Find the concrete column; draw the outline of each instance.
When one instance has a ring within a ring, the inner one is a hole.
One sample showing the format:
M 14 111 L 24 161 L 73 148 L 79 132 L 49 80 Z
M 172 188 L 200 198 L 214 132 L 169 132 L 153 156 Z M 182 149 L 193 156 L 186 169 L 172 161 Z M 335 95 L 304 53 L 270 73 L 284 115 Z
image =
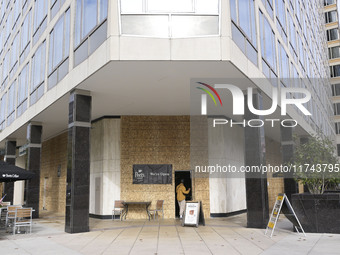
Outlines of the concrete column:
M 283 164 L 291 162 L 294 156 L 294 145 L 293 134 L 294 128 L 292 127 L 285 127 L 281 126 L 281 146 L 282 162 Z M 291 200 L 291 195 L 295 193 L 298 193 L 298 186 L 294 179 L 293 178 L 293 173 L 285 173 L 284 178 L 284 190 L 289 200 Z
M 67 177 L 66 208 L 65 227 L 65 231 L 69 233 L 89 232 L 89 197 L 90 163 L 90 139 L 91 117 L 91 97 L 89 92 L 85 91 L 73 90 L 70 95 L 69 104 L 69 117 L 68 140 L 68 154 Z
M 265 228 L 269 220 L 268 204 L 267 175 L 259 173 L 246 173 L 246 185 L 247 219 L 247 227 L 252 228 Z M 264 127 L 251 127 L 247 126 L 245 129 L 245 166 L 255 166 L 266 165 L 265 154 L 265 140 Z M 254 90 L 252 95 L 253 99 L 253 106 L 260 111 L 263 107 L 262 96 L 259 92 Z M 248 94 L 245 101 L 245 120 L 256 119 L 262 119 L 262 117 L 255 115 L 249 111 L 247 104 L 247 100 Z
M 33 179 L 27 181 L 26 198 L 26 206 L 31 207 L 35 210 L 33 213 L 33 218 L 38 218 L 39 216 L 40 182 L 40 168 L 41 154 L 42 132 L 42 125 L 34 123 L 30 123 L 27 128 L 27 140 L 28 144 L 27 153 L 27 170 L 36 173 Z
M 5 146 L 5 154 L 4 158 L 5 162 L 9 163 L 10 164 L 15 165 L 16 155 L 16 141 L 13 141 L 7 140 Z M 13 205 L 14 189 L 14 182 L 6 182 L 4 188 L 4 193 L 7 194 L 5 199 L 4 200 L 12 203 Z

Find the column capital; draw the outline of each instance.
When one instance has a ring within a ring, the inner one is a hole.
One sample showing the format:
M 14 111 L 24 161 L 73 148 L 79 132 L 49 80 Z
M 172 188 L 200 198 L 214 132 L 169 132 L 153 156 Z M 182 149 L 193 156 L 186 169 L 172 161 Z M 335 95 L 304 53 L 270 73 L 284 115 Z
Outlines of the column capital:
M 79 89 L 74 89 L 70 91 L 70 94 L 78 95 L 91 96 L 91 91 Z

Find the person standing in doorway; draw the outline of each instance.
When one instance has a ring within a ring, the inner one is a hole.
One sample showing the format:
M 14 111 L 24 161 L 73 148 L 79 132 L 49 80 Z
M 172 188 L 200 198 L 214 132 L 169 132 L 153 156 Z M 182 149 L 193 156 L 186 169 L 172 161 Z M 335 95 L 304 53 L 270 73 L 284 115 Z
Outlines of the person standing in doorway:
M 179 213 L 181 220 L 183 215 L 183 214 L 185 207 L 186 202 L 185 199 L 185 195 L 189 193 L 190 191 L 190 187 L 187 191 L 184 185 L 184 178 L 183 180 L 182 178 L 180 183 L 176 188 L 177 198 L 179 205 L 180 209 L 180 213 Z

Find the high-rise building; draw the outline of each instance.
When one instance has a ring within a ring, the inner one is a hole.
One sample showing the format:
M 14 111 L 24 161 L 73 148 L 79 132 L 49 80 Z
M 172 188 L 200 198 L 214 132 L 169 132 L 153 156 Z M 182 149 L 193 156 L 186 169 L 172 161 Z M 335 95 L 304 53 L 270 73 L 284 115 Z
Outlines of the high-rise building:
M 340 103 L 339 99 L 340 93 L 340 86 L 339 82 L 340 72 L 340 48 L 339 27 L 338 10 L 337 1 L 330 1 L 324 1 L 325 26 L 327 37 L 330 71 L 331 77 L 332 97 L 332 101 L 334 108 L 334 117 L 336 137 L 338 156 L 340 155 L 340 125 L 339 121 L 340 107 Z
M 205 130 L 206 162 L 213 162 L 213 145 L 226 156 L 227 163 L 238 167 L 264 164 L 279 165 L 289 160 L 293 132 L 302 137 L 319 130 L 327 136 L 334 136 L 327 41 L 331 58 L 337 58 L 340 44 L 334 1 L 320 1 L 283 0 L 52 0 L 2 0 L 0 18 L 0 143 L 4 159 L 36 173 L 36 177 L 27 183 L 19 182 L 14 183 L 14 194 L 10 196 L 11 184 L 6 184 L 5 191 L 16 204 L 24 202 L 35 209 L 35 216 L 50 212 L 66 214 L 66 232 L 88 231 L 88 215 L 101 218 L 110 217 L 115 200 L 148 201 L 164 200 L 164 217 L 175 218 L 178 205 L 176 201 L 175 187 L 182 178 L 192 190 L 186 199 L 201 200 L 206 217 L 218 217 L 248 210 L 248 227 L 264 227 L 267 222 L 269 206 L 273 203 L 276 194 L 284 191 L 289 194 L 298 191 L 294 180 L 269 175 L 259 179 L 231 178 L 200 178 L 192 167 L 193 155 L 190 110 L 190 82 L 195 79 L 204 83 L 218 79 L 223 82 L 231 78 L 247 82 L 243 89 L 253 86 L 254 108 L 269 109 L 275 90 L 294 89 L 310 91 L 311 99 L 302 106 L 312 115 L 305 114 L 299 107 L 288 106 L 286 118 L 276 111 L 275 119 L 293 119 L 298 124 L 295 128 L 266 125 L 253 134 L 246 128 L 239 126 L 222 130 L 223 140 L 210 133 L 208 125 Z M 170 178 L 144 180 L 140 175 L 165 170 L 170 172 Z M 337 93 L 336 79 L 339 65 L 331 60 L 331 69 L 333 93 Z M 289 98 L 293 100 L 304 99 L 300 92 L 290 90 Z M 232 102 L 231 94 L 225 93 L 222 101 L 227 105 Z M 129 217 L 145 217 L 143 210 L 139 215 L 130 210 Z M 231 110 L 224 115 L 233 119 Z M 325 9 L 327 22 L 325 31 Z

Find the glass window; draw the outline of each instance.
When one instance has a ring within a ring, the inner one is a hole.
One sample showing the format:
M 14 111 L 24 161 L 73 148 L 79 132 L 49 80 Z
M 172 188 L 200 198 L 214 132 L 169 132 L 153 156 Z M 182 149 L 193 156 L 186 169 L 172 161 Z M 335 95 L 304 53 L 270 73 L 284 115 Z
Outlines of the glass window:
M 84 0 L 82 6 L 83 19 L 82 20 L 82 38 L 84 38 L 97 24 L 97 11 L 98 5 L 97 7 L 98 1 L 88 0 Z
M 276 12 L 277 18 L 280 24 L 284 30 L 285 31 L 287 30 L 286 26 L 286 11 L 285 4 L 284 0 L 276 0 Z
M 339 77 L 340 75 L 340 65 L 335 65 L 330 67 L 331 71 L 331 77 Z
M 68 9 L 62 17 L 58 21 L 53 29 L 50 34 L 49 51 L 48 72 L 49 76 L 52 72 L 54 72 L 56 68 L 59 68 L 60 64 L 66 60 L 69 56 L 70 38 L 70 9 Z M 57 77 L 57 81 L 61 80 L 66 74 L 61 77 Z M 51 84 L 49 84 L 49 87 L 52 87 Z M 67 67 L 67 73 L 68 71 L 68 65 Z
M 21 13 L 21 8 L 20 1 L 22 0 L 16 0 L 14 4 L 14 17 L 13 15 L 14 20 L 12 21 L 14 21 L 14 25 L 15 25 L 19 18 Z
M 3 70 L 2 78 L 3 78 L 2 82 L 4 83 L 6 80 L 8 76 L 9 72 L 10 56 L 10 51 L 7 51 L 7 52 L 4 58 L 3 63 L 3 68 L 2 72 Z
M 335 1 L 337 0 L 324 0 L 324 4 L 325 6 L 335 4 Z
M 305 63 L 305 54 L 304 47 L 302 41 L 302 39 L 299 33 L 297 35 L 298 41 L 299 55 L 299 59 L 300 63 L 304 69 Z
M 21 35 L 20 52 L 20 56 L 22 53 L 26 48 L 29 45 L 30 41 L 30 31 L 31 25 L 30 27 L 31 19 L 31 11 L 29 11 L 29 12 L 26 16 L 23 22 L 21 30 Z
M 65 2 L 65 0 L 52 0 L 51 3 L 51 19 L 53 19 L 62 6 Z
M 108 5 L 108 0 L 101 0 L 100 3 L 100 17 L 99 22 L 100 22 L 104 21 L 107 17 Z
M 335 128 L 336 134 L 340 134 L 340 123 L 335 123 Z
M 121 0 L 121 12 L 124 13 L 142 13 L 143 11 L 143 1 L 139 0 Z
M 14 69 L 12 68 L 17 64 L 19 55 L 19 32 L 15 37 L 12 44 L 11 55 L 11 62 L 10 69 Z
M 30 4 L 30 2 L 33 0 L 22 0 L 22 13 L 24 14 L 27 10 L 27 9 Z
M 230 6 L 231 18 L 236 24 L 238 23 L 237 20 L 237 8 L 236 1 L 238 0 L 230 0 Z
M 262 0 L 263 3 L 267 11 L 273 20 L 273 0 Z
M 335 11 L 326 12 L 325 15 L 325 19 L 326 23 L 336 22 L 337 20 L 337 11 L 333 10 Z
M 172 36 L 176 37 L 195 36 L 202 36 L 208 34 L 219 34 L 217 23 L 218 25 L 218 16 L 214 16 L 204 15 L 205 16 L 195 15 L 190 16 L 184 15 L 172 15 Z
M 193 0 L 170 0 L 172 1 L 166 0 L 147 0 L 147 11 L 150 12 L 164 12 L 168 13 L 177 12 L 193 12 L 194 5 L 193 4 Z
M 256 48 L 257 44 L 256 39 L 256 27 L 255 15 L 254 11 L 255 11 L 254 1 L 252 0 L 231 0 L 230 2 L 231 16 L 234 23 L 238 28 L 238 29 L 242 30 L 243 36 L 245 36 L 252 45 Z
M 332 87 L 332 95 L 335 96 L 340 96 L 340 83 L 338 84 L 333 84 Z
M 0 21 L 1 24 L 2 22 L 2 21 L 5 15 L 6 5 L 5 7 L 6 1 L 2 1 L 1 6 Z
M 7 93 L 5 93 L 2 97 L 0 103 L 0 130 L 3 130 L 6 116 L 5 113 L 6 115 L 6 99 Z
M 5 40 L 4 40 L 5 42 L 5 46 L 11 34 L 12 30 L 12 17 L 13 13 L 12 9 L 11 9 L 8 14 L 7 19 L 5 23 L 4 30 L 5 28 Z
M 330 41 L 339 39 L 339 32 L 338 28 L 332 28 L 334 29 L 330 29 L 326 31 L 327 35 L 327 41 Z
M 18 93 L 17 104 L 20 105 L 27 99 L 28 95 L 28 89 L 29 69 L 29 65 L 28 62 L 22 70 L 18 77 Z
M 45 75 L 45 59 L 46 45 L 45 40 L 38 48 L 34 55 L 32 59 L 32 68 L 31 87 L 31 93 L 44 81 Z
M 9 88 L 8 91 L 8 96 L 7 113 L 7 117 L 8 117 L 14 112 L 15 108 L 14 106 L 15 102 L 15 86 L 16 82 L 15 80 Z
M 107 0 L 103 1 L 97 0 L 76 0 L 76 16 L 75 39 L 75 46 L 77 47 L 84 38 L 88 36 L 90 32 L 104 20 L 107 18 Z
M 300 6 L 300 2 L 299 0 L 295 0 L 295 4 L 296 6 L 295 11 L 295 15 L 297 20 L 297 24 L 301 27 L 301 13 Z
M 210 1 L 202 0 L 196 0 L 195 5 L 195 11 L 196 13 L 213 14 L 218 14 L 219 12 L 219 0 L 208 0 Z
M 34 34 L 37 30 L 43 22 L 47 15 L 47 7 L 48 1 L 44 0 L 37 0 L 35 1 L 34 12 Z
M 213 0 L 208 1 L 204 0 L 175 0 L 171 1 L 165 0 L 120 0 L 121 4 L 121 30 L 122 34 L 151 36 L 158 37 L 191 37 L 205 35 L 219 35 L 219 0 Z
M 283 46 L 280 42 L 279 44 L 280 60 L 281 60 L 280 67 L 280 78 L 283 79 L 289 79 L 290 76 L 289 71 L 289 59 L 288 55 Z
M 337 46 L 329 48 L 329 58 L 332 59 L 336 58 L 340 58 L 340 46 Z
M 292 15 L 291 15 L 289 11 L 288 13 L 289 27 L 289 33 L 290 43 L 293 49 L 295 50 L 296 48 L 296 28 L 294 24 Z
M 260 10 L 260 33 L 261 43 L 262 57 L 270 66 L 273 70 L 275 73 L 276 69 L 276 53 L 275 40 L 275 36 L 273 31 L 268 21 L 264 16 L 262 12 Z
M 3 51 L 3 45 L 4 41 L 3 40 L 4 31 L 3 28 L 0 32 L 0 55 Z
M 121 19 L 122 25 L 121 25 L 123 34 L 127 34 L 140 35 L 150 36 L 169 37 L 168 23 L 169 24 L 169 15 L 138 15 L 122 15 Z

